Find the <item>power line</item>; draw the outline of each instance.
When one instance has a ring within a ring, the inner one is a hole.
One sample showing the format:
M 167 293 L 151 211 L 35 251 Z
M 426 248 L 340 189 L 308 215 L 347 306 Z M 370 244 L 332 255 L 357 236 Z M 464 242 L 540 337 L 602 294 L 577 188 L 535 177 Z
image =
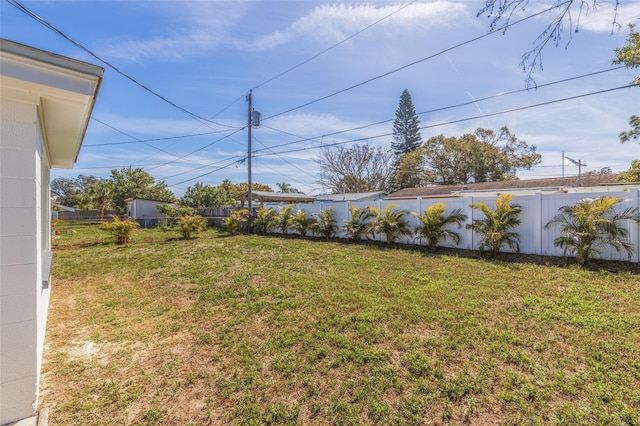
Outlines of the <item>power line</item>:
M 207 123 L 211 123 L 220 126 L 230 128 L 236 128 L 236 127 L 212 121 L 190 111 L 183 107 L 178 105 L 172 101 L 160 94 L 126 73 L 105 59 L 104 59 L 77 41 L 72 38 L 56 27 L 23 5 L 17 0 L 5 0 L 10 4 L 19 10 L 54 32 L 85 52 L 149 93 L 193 118 Z
M 263 122 L 270 119 L 280 116 L 316 103 L 346 92 L 383 78 L 436 57 L 458 48 L 482 39 L 501 31 L 505 31 L 509 27 L 513 26 L 538 16 L 558 7 L 553 5 L 552 7 L 528 16 L 512 23 L 508 23 L 499 28 L 493 29 L 487 33 L 457 44 L 433 54 L 384 73 L 373 77 L 353 85 L 295 107 L 289 109 L 272 115 L 262 119 Z
M 639 86 L 640 84 L 636 83 L 588 93 L 549 101 L 533 104 L 511 109 L 468 117 L 430 125 L 419 127 L 419 130 L 428 129 L 438 127 L 500 115 L 529 109 L 567 101 L 614 91 Z M 394 134 L 392 132 L 378 135 L 325 144 L 322 147 L 324 148 L 359 142 L 391 136 Z M 278 154 L 297 152 L 304 151 L 310 149 L 319 149 L 317 148 L 300 148 L 283 151 L 279 151 Z M 300 142 L 300 140 L 288 143 L 282 144 L 272 147 L 273 148 L 292 145 Z M 264 153 L 260 154 L 259 152 L 264 150 L 256 150 L 255 157 L 267 156 L 274 154 Z M 326 135 L 321 136 L 326 138 Z
M 344 39 L 334 44 L 309 58 L 274 76 L 255 86 L 253 89 L 257 89 L 264 85 L 277 79 L 311 61 L 340 45 L 348 41 L 367 30 L 405 9 L 415 3 L 418 0 L 413 0 L 400 8 L 378 20 L 360 30 Z

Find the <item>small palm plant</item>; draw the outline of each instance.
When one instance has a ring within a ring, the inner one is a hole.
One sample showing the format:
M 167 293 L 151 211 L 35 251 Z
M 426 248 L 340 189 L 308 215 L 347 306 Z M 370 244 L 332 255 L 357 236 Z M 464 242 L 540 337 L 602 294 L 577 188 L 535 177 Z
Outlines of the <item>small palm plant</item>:
M 292 226 L 293 215 L 293 211 L 294 205 L 292 204 L 285 207 L 279 208 L 278 226 L 282 234 L 286 234 Z
M 125 244 L 129 243 L 133 234 L 135 229 L 139 227 L 139 223 L 128 219 L 124 220 L 119 219 L 117 216 L 113 216 L 112 220 L 103 224 L 102 228 L 115 237 L 117 244 Z
M 329 239 L 334 235 L 338 228 L 336 224 L 336 221 L 333 215 L 333 208 L 326 210 L 321 210 L 321 212 L 313 215 L 315 219 L 314 223 L 312 223 L 310 229 L 314 234 L 322 236 L 327 239 Z
M 369 208 L 374 212 L 375 217 L 369 228 L 368 233 L 385 235 L 386 242 L 390 244 L 394 242 L 402 236 L 407 236 L 412 234 L 412 231 L 408 223 L 403 217 L 410 212 L 403 210 L 394 210 L 399 204 L 391 204 L 382 210 L 374 207 Z
M 370 220 L 375 217 L 375 213 L 369 207 L 363 208 L 356 207 L 352 204 L 350 204 L 350 218 L 342 220 L 344 221 L 343 229 L 352 240 L 360 240 L 363 234 L 365 236 L 370 225 Z
M 302 236 L 306 236 L 307 232 L 308 232 L 315 221 L 313 217 L 309 216 L 307 212 L 302 210 L 298 210 L 293 216 L 292 221 L 292 227 L 298 234 Z
M 594 199 L 589 198 L 578 201 L 574 206 L 564 206 L 559 209 L 560 213 L 553 218 L 545 225 L 545 229 L 555 226 L 560 225 L 561 235 L 554 240 L 554 246 L 563 248 L 565 255 L 569 253 L 576 256 L 579 263 L 586 264 L 590 259 L 599 255 L 602 249 L 607 246 L 612 246 L 617 252 L 626 251 L 630 259 L 634 252 L 634 248 L 628 239 L 628 231 L 620 222 L 628 220 L 640 221 L 640 214 L 637 207 L 630 207 L 622 211 L 618 211 L 613 208 L 624 200 L 611 196 L 602 196 Z
M 183 239 L 189 239 L 194 238 L 205 230 L 207 225 L 207 220 L 199 215 L 192 214 L 186 214 L 188 215 L 183 215 L 178 218 L 176 227 L 182 236 Z
M 253 221 L 253 227 L 256 233 L 263 235 L 268 233 L 272 229 L 278 226 L 279 219 L 277 211 L 272 208 L 266 209 L 261 206 L 256 210 L 256 216 Z
M 521 222 L 520 215 L 522 210 L 521 206 L 511 203 L 513 196 L 510 194 L 502 194 L 497 197 L 495 210 L 493 210 L 483 202 L 476 202 L 469 205 L 474 209 L 480 210 L 485 215 L 485 219 L 475 219 L 472 223 L 467 225 L 467 229 L 471 229 L 481 235 L 482 237 L 479 247 L 482 252 L 489 248 L 492 257 L 496 256 L 504 245 L 519 253 L 519 246 L 520 238 L 519 234 L 513 231 Z
M 242 224 L 248 221 L 248 209 L 245 208 L 243 209 L 234 210 L 230 216 L 225 219 L 225 229 L 232 235 L 237 235 L 241 232 Z
M 459 229 L 462 223 L 468 218 L 459 208 L 454 210 L 448 215 L 445 214 L 446 210 L 446 203 L 439 202 L 428 207 L 422 215 L 412 211 L 412 215 L 420 220 L 420 224 L 415 228 L 416 233 L 422 238 L 426 239 L 426 244 L 429 250 L 434 250 L 439 242 L 444 239 L 451 239 L 457 245 L 460 241 L 460 236 L 456 233 L 445 228 L 450 225 L 457 225 Z

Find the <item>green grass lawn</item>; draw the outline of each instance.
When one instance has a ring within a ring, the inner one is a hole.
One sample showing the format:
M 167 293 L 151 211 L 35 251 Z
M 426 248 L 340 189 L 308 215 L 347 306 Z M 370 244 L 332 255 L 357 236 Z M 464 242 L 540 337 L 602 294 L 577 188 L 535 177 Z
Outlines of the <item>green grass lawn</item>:
M 640 277 L 630 272 L 587 271 L 579 268 L 477 259 L 380 246 L 290 238 L 250 236 L 228 237 L 210 230 L 196 240 L 178 240 L 177 233 L 158 230 L 138 230 L 131 244 L 119 246 L 95 226 L 67 224 L 54 244 L 54 271 L 40 404 L 49 408 L 50 425 L 91 425 L 158 424 L 162 425 L 275 424 L 350 425 L 491 424 L 640 425 Z

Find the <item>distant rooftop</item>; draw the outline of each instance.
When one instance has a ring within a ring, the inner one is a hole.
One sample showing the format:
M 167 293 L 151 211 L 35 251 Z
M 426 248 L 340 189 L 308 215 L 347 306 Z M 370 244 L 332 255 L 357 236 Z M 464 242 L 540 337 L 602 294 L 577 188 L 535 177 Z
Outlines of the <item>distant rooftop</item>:
M 415 188 L 406 188 L 389 195 L 388 198 L 393 199 L 453 195 L 467 191 L 490 191 L 513 190 L 521 190 L 532 189 L 530 190 L 588 187 L 619 184 L 616 180 L 618 174 L 600 174 L 596 175 L 582 175 L 580 186 L 578 176 L 538 179 L 489 182 L 449 185 L 438 185 Z

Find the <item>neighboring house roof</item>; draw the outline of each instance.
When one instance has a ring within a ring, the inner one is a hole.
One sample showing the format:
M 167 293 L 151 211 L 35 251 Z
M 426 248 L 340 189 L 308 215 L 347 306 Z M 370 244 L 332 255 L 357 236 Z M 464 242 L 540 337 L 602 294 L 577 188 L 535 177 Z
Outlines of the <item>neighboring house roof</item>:
M 539 179 L 504 181 L 448 185 L 441 185 L 413 188 L 406 188 L 391 194 L 387 198 L 392 199 L 426 197 L 448 196 L 466 192 L 477 191 L 505 191 L 509 190 L 513 191 L 555 189 L 559 190 L 564 188 L 589 187 L 605 185 L 619 184 L 616 180 L 617 174 L 599 174 L 597 175 L 583 175 L 580 179 L 580 186 L 578 176 Z
M 263 191 L 252 191 L 252 198 L 259 202 L 289 202 L 293 203 L 300 202 L 312 202 L 316 200 L 316 197 L 307 195 L 306 194 L 296 193 L 267 192 Z M 242 198 L 247 199 L 248 193 Z
M 100 67 L 6 40 L 0 38 L 0 89 L 4 98 L 30 102 L 39 106 L 42 127 L 46 137 L 46 146 L 51 168 L 71 168 L 76 161 L 102 79 L 104 69 Z
M 63 211 L 67 211 L 72 212 L 76 211 L 76 209 L 72 207 L 67 206 L 57 203 L 53 203 L 52 206 Z
M 334 202 L 339 201 L 357 201 L 374 199 L 381 198 L 385 195 L 385 191 L 375 191 L 377 192 L 355 193 L 332 194 L 320 195 L 316 196 L 316 201 L 330 201 Z
M 124 200 L 127 202 L 137 200 L 145 201 L 149 201 L 158 203 L 173 204 L 172 202 L 161 200 L 151 199 L 139 197 L 131 197 L 133 198 L 128 198 Z

